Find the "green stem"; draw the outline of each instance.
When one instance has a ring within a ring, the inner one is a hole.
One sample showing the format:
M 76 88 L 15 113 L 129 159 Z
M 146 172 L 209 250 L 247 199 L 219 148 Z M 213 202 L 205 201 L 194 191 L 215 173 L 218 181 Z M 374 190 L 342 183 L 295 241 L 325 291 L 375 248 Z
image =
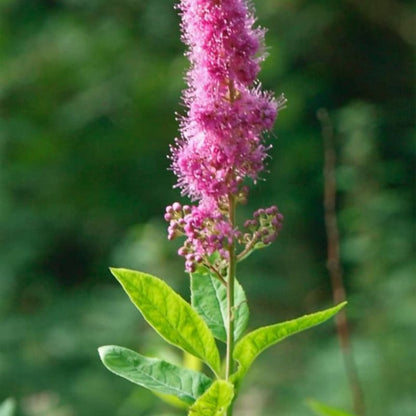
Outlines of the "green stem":
M 230 377 L 234 370 L 233 354 L 234 344 L 234 290 L 235 282 L 236 264 L 235 243 L 233 241 L 229 249 L 229 264 L 227 280 L 227 337 L 226 360 L 226 380 L 229 381 Z M 233 229 L 235 225 L 235 202 L 234 197 L 230 195 L 229 198 L 229 218 Z M 227 411 L 227 416 L 232 416 L 232 404 Z

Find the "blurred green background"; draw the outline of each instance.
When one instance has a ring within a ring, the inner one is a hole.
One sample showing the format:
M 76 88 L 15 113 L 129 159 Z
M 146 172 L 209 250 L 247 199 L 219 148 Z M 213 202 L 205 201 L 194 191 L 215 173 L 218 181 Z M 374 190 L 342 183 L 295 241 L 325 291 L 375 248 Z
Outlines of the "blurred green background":
M 180 198 L 165 154 L 177 133 L 176 112 L 184 112 L 179 100 L 187 64 L 172 0 L 0 0 L 0 400 L 15 396 L 20 416 L 93 416 L 168 415 L 181 414 L 160 403 L 153 395 L 108 372 L 98 359 L 97 346 L 116 343 L 149 354 L 160 354 L 172 360 L 181 360 L 180 353 L 165 346 L 151 331 L 108 272 L 108 265 L 135 268 L 163 277 L 187 298 L 189 282 L 176 251 L 178 244 L 167 241 L 163 215 L 165 206 Z M 323 216 L 323 146 L 316 110 L 327 107 L 335 128 L 338 154 L 338 210 L 342 241 L 342 260 L 349 300 L 348 312 L 353 338 L 353 346 L 369 415 L 408 416 L 416 415 L 416 313 L 414 201 L 415 106 L 414 29 L 415 4 L 411 1 L 377 0 L 257 0 L 256 5 L 259 24 L 268 28 L 266 40 L 270 54 L 260 75 L 265 88 L 287 95 L 289 107 L 280 113 L 272 140 L 274 146 L 265 178 L 251 193 L 251 201 L 242 214 L 249 216 L 253 209 L 277 203 L 285 216 L 285 225 L 277 242 L 243 262 L 238 275 L 247 292 L 251 308 L 251 328 L 287 319 L 331 305 L 332 295 L 326 266 L 326 240 Z M 310 397 L 351 411 L 350 396 L 334 327 L 332 322 L 287 340 L 262 355 L 249 374 L 236 409 L 236 416 L 313 415 L 304 402 Z

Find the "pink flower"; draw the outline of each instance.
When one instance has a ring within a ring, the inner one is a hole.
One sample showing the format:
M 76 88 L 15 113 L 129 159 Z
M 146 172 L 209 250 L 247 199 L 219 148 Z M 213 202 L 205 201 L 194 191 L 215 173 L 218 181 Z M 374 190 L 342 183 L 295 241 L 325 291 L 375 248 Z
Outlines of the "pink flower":
M 256 181 L 263 170 L 269 147 L 264 142 L 262 134 L 272 128 L 279 109 L 283 107 L 286 101 L 283 96 L 276 102 L 271 93 L 263 92 L 257 78 L 261 61 L 264 57 L 263 48 L 264 30 L 253 27 L 255 20 L 246 0 L 181 0 L 178 5 L 182 19 L 182 39 L 188 47 L 187 55 L 191 64 L 186 79 L 189 87 L 182 93 L 187 112 L 180 120 L 180 136 L 171 148 L 171 168 L 178 178 L 177 185 L 182 189 L 182 193 L 200 202 L 186 213 L 179 214 L 172 206 L 165 216 L 169 224 L 169 238 L 174 238 L 178 235 L 185 235 L 186 241 L 180 252 L 186 259 L 186 270 L 191 271 L 197 262 L 201 262 L 216 251 L 225 260 L 228 254 L 227 247 L 241 235 L 231 223 L 227 212 L 219 207 L 232 196 L 241 194 L 244 179 L 249 178 Z M 271 240 L 274 233 L 267 234 L 267 241 Z
M 189 47 L 188 56 L 194 68 L 189 74 L 191 80 L 190 84 L 195 88 L 205 92 L 204 86 L 210 87 L 208 91 L 213 92 L 212 86 L 219 87 L 222 82 L 235 81 L 249 86 L 256 79 L 259 68 L 259 62 L 262 58 L 261 54 L 256 56 L 263 41 L 264 31 L 260 29 L 253 29 L 254 17 L 248 9 L 246 1 L 242 0 L 182 0 L 178 7 L 182 12 L 182 39 Z
M 253 29 L 254 17 L 248 8 L 245 0 L 182 0 L 179 5 L 182 16 L 182 38 L 189 47 L 188 56 L 191 62 L 191 67 L 187 76 L 188 88 L 184 93 L 184 101 L 188 109 L 187 114 L 181 119 L 181 137 L 171 149 L 173 171 L 178 177 L 178 185 L 184 193 L 195 199 L 210 197 L 217 199 L 231 193 L 235 194 L 244 178 L 249 177 L 255 180 L 263 169 L 268 147 L 263 144 L 261 133 L 272 128 L 278 109 L 277 104 L 270 94 L 261 92 L 259 85 L 251 88 L 257 76 L 262 55 L 259 51 L 263 41 L 264 30 Z
M 185 257 L 185 267 L 188 272 L 194 272 L 196 264 L 206 262 L 209 257 L 217 251 L 223 260 L 228 260 L 228 249 L 234 240 L 240 236 L 239 231 L 233 229 L 228 219 L 219 209 L 215 201 L 211 199 L 205 199 L 197 206 L 193 206 L 188 210 L 176 203 L 166 208 L 165 219 L 169 222 L 168 233 L 170 240 L 182 235 L 187 237 L 182 247 L 178 250 L 178 254 Z M 177 209 L 172 209 L 176 205 Z

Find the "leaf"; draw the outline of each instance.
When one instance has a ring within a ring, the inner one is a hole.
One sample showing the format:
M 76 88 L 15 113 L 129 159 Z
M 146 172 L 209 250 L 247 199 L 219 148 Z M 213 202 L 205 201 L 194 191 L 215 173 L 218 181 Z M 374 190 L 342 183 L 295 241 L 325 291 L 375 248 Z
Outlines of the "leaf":
M 319 324 L 327 320 L 336 314 L 340 309 L 346 305 L 346 301 L 336 306 L 322 311 L 300 317 L 296 319 L 273 325 L 260 328 L 244 336 L 236 345 L 233 353 L 233 357 L 239 364 L 238 371 L 232 376 L 232 380 L 236 382 L 240 381 L 247 371 L 257 356 L 264 350 L 290 336 Z
M 202 368 L 202 363 L 200 359 L 184 351 L 183 356 L 183 366 L 186 368 L 191 369 L 196 371 L 200 371 Z
M 192 403 L 207 390 L 213 381 L 204 374 L 177 366 L 157 358 L 151 358 L 143 356 L 129 349 L 117 346 L 103 346 L 98 349 L 101 360 L 108 370 L 134 383 L 153 391 L 164 394 L 173 395 L 188 403 Z
M 14 399 L 12 398 L 6 398 L 0 405 L 0 416 L 10 416 L 14 415 L 16 407 L 16 403 Z
M 160 399 L 164 402 L 175 408 L 183 410 L 187 410 L 189 408 L 189 404 L 186 403 L 177 397 L 173 395 L 168 395 L 153 391 L 153 395 L 154 394 Z
M 192 305 L 207 324 L 216 338 L 223 342 L 227 343 L 227 294 L 226 287 L 216 278 L 210 275 L 208 270 L 201 268 L 196 272 L 191 274 L 191 297 Z M 247 326 L 249 315 L 249 311 L 245 294 L 241 285 L 235 279 L 234 300 L 235 309 L 234 316 L 234 336 L 236 341 L 241 337 Z
M 189 410 L 188 416 L 224 416 L 226 411 L 232 402 L 234 395 L 234 387 L 230 382 L 223 380 L 216 380 L 206 392 L 193 404 Z
M 200 372 L 203 364 L 201 360 L 193 355 L 183 351 L 183 367 L 196 371 Z M 188 409 L 190 405 L 183 402 L 183 401 L 174 396 L 155 392 L 152 392 L 156 395 L 162 400 L 170 405 L 180 409 Z
M 321 416 L 355 416 L 350 413 L 345 412 L 345 411 L 333 408 L 326 405 L 315 400 L 311 400 L 313 399 L 307 401 L 308 406 L 314 411 L 316 415 Z
M 220 370 L 220 356 L 213 336 L 206 324 L 192 307 L 168 285 L 160 279 L 148 274 L 124 269 L 111 269 L 112 273 L 120 283 L 132 301 L 140 311 L 148 323 L 168 342 L 199 358 L 210 366 L 214 373 L 218 374 Z

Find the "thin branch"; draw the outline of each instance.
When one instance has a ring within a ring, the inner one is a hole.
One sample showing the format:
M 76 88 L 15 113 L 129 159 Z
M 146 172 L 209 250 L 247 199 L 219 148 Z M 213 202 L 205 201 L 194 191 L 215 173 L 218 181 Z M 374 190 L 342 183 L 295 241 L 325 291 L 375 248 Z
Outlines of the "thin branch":
M 331 281 L 334 303 L 337 304 L 346 300 L 346 293 L 340 261 L 340 255 L 339 232 L 336 211 L 336 177 L 335 173 L 336 163 L 336 153 L 334 143 L 334 136 L 333 127 L 330 118 L 326 109 L 321 109 L 316 113 L 321 125 L 325 156 L 324 159 L 324 198 L 325 220 L 327 239 L 327 266 Z M 336 317 L 336 324 L 339 342 L 344 361 L 345 370 L 349 381 L 353 402 L 354 409 L 357 416 L 365 416 L 365 409 L 364 398 L 352 352 L 347 316 L 345 308 L 340 310 Z
M 220 273 L 213 265 L 207 262 L 203 264 L 206 267 L 214 273 L 216 278 L 221 281 L 221 283 L 225 286 L 227 286 L 227 283 L 223 276 Z
M 253 238 L 240 253 L 236 256 L 237 260 L 237 262 L 239 262 L 243 260 L 247 257 L 254 251 L 254 247 L 258 240 L 253 237 Z

